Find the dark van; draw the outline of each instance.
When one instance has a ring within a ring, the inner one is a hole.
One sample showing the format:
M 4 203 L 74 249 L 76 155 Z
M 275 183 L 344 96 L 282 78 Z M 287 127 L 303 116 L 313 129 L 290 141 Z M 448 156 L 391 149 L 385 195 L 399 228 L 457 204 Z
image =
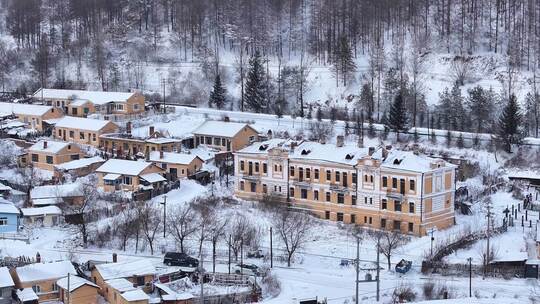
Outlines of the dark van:
M 163 263 L 169 266 L 193 267 L 198 267 L 199 261 L 196 259 L 191 257 L 184 253 L 174 252 L 167 252 L 164 257 Z

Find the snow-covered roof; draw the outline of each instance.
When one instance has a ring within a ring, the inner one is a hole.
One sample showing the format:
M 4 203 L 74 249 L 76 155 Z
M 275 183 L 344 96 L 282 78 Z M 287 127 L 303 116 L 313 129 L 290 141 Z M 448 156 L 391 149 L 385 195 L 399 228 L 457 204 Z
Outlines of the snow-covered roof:
M 231 122 L 219 121 L 207 121 L 203 123 L 191 133 L 201 135 L 215 136 L 220 137 L 234 137 L 238 133 L 245 127 L 250 127 L 248 124 L 244 123 Z
M 118 174 L 108 173 L 110 174 L 106 174 L 103 178 L 105 180 L 109 180 L 113 181 L 118 179 L 118 178 L 122 175 Z
M 18 209 L 13 203 L 0 197 L 0 214 L 19 214 L 19 210 Z
M 514 179 L 540 179 L 540 173 L 530 170 L 519 170 L 521 171 L 513 172 L 509 173 L 508 176 L 509 178 Z
M 99 167 L 96 171 L 104 173 L 111 173 L 125 175 L 137 176 L 145 169 L 153 164 L 148 162 L 142 161 L 135 161 L 119 159 L 110 159 Z
M 59 262 L 41 263 L 37 263 L 24 266 L 16 268 L 17 275 L 21 282 L 28 282 L 45 280 L 56 279 L 66 277 L 68 273 L 73 274 L 73 275 L 77 274 L 75 269 L 70 261 L 57 261 Z
M 172 289 L 166 284 L 158 283 L 154 283 L 155 287 L 161 290 L 167 294 L 162 294 L 161 296 L 164 301 L 189 300 L 195 297 L 190 293 L 188 292 L 178 292 Z
M 91 131 L 98 131 L 105 127 L 109 123 L 113 123 L 107 120 L 103 120 L 87 118 L 69 116 L 65 116 L 56 123 L 55 127 L 69 128 L 73 129 L 77 129 Z
M 124 102 L 136 93 L 116 92 L 93 91 L 79 90 L 51 89 L 40 89 L 33 94 L 34 98 L 40 98 L 42 97 L 48 99 L 81 99 L 88 100 L 95 104 L 105 104 L 111 102 Z
M 104 280 L 109 280 L 113 279 L 154 274 L 156 273 L 156 269 L 152 263 L 146 259 L 140 259 L 136 260 L 130 260 L 121 262 L 101 264 L 95 266 L 101 275 Z
M 39 116 L 43 115 L 54 107 L 49 106 L 29 104 L 15 103 L 0 102 L 0 113 L 7 114 L 24 115 L 28 115 Z
M 30 152 L 35 152 L 52 153 L 54 154 L 59 152 L 66 147 L 72 143 L 58 141 L 48 140 L 41 140 L 27 149 Z M 45 148 L 45 142 L 47 143 Z
M 9 287 L 14 286 L 14 283 L 7 267 L 0 267 L 0 288 Z
M 1 183 L 0 184 L 0 191 L 9 191 L 14 190 L 9 186 L 5 185 Z
M 72 101 L 70 105 L 73 106 L 78 106 L 76 107 L 83 106 L 85 104 L 90 102 L 89 100 L 85 99 L 76 99 Z
M 163 152 L 163 158 L 160 157 L 160 151 L 152 151 L 149 157 L 150 161 L 159 162 L 187 165 L 189 164 L 198 157 L 197 155 L 193 154 L 179 153 L 169 152 Z
M 323 144 L 316 142 L 303 142 L 294 149 L 290 154 L 290 159 L 327 161 L 330 162 L 348 165 L 356 165 L 359 159 L 368 154 L 368 148 L 360 148 L 355 145 L 346 145 L 339 147 L 333 144 Z
M 50 215 L 58 215 L 62 214 L 62 212 L 60 208 L 56 206 L 48 206 L 44 207 L 25 208 L 21 208 L 21 211 L 25 217 L 33 216 Z
M 72 184 L 51 185 L 37 186 L 30 190 L 30 197 L 32 200 L 39 199 L 46 199 L 68 197 L 73 197 L 82 196 L 83 194 L 80 187 L 80 184 L 74 183 L 70 183 Z
M 19 300 L 20 300 L 23 302 L 38 300 L 39 298 L 32 288 L 25 288 L 21 290 L 19 289 L 17 289 L 16 293 Z
M 122 293 L 123 292 L 136 289 L 135 288 L 133 284 L 133 283 L 124 278 L 119 278 L 115 279 L 112 279 L 104 281 L 112 288 Z
M 173 138 L 165 137 L 152 137 L 145 140 L 149 143 L 160 144 L 172 143 L 177 142 L 181 142 L 181 140 Z
M 94 156 L 96 157 L 84 158 L 80 159 L 71 161 L 57 165 L 55 167 L 60 170 L 71 170 L 83 168 L 96 163 L 103 162 L 104 162 L 104 159 L 98 156 Z
M 238 152 L 242 153 L 259 154 L 263 154 L 267 153 L 270 149 L 278 147 L 281 147 L 287 144 L 290 140 L 283 139 L 277 138 L 273 138 L 275 139 L 271 139 L 264 141 L 260 142 L 256 142 L 238 151 Z
M 85 285 L 87 285 L 98 288 L 100 287 L 98 286 L 92 282 L 89 281 L 78 276 L 70 276 L 69 281 L 69 292 L 71 292 Z M 60 279 L 56 282 L 59 287 L 63 289 L 68 290 L 68 278 L 66 277 L 61 279 Z
M 124 292 L 121 295 L 125 300 L 129 302 L 134 301 L 138 301 L 149 300 L 149 296 L 143 291 L 140 289 L 135 289 L 133 290 Z
M 411 151 L 406 151 L 391 149 L 393 150 L 387 150 L 388 153 L 386 157 L 383 156 L 383 150 L 382 148 L 373 153 L 373 158 L 380 159 L 382 160 L 381 167 L 411 171 L 416 172 L 427 172 L 432 171 L 438 168 L 432 168 L 432 164 L 438 160 L 438 159 L 428 157 L 428 156 L 416 154 Z M 455 167 L 455 165 L 448 163 L 443 161 L 445 167 Z
M 150 183 L 154 183 L 164 181 L 166 181 L 166 179 L 161 175 L 157 173 L 151 173 L 147 174 L 141 175 L 141 178 L 145 180 Z

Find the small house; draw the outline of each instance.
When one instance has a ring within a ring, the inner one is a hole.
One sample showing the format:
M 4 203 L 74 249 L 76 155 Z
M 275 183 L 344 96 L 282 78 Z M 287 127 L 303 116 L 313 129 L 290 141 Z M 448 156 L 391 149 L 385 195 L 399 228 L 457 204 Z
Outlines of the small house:
M 166 180 L 163 176 L 164 170 L 151 163 L 142 161 L 135 161 L 116 159 L 110 159 L 96 170 L 99 180 L 98 185 L 104 192 L 113 192 L 118 190 L 129 191 L 159 189 Z
M 60 301 L 66 304 L 74 303 L 81 304 L 98 304 L 98 294 L 99 286 L 85 279 L 78 276 L 70 276 L 68 280 L 67 276 L 66 278 L 59 279 L 56 283 L 60 290 Z
M 114 133 L 104 134 L 100 136 L 100 148 L 108 153 L 122 157 L 133 156 L 138 156 L 142 157 L 153 151 L 180 152 L 182 143 L 181 139 L 172 138 L 166 134 L 155 130 L 154 126 L 149 126 L 147 134 L 132 134 L 131 122 L 126 123 L 126 132 L 122 133 Z
M 223 152 L 235 152 L 259 140 L 258 132 L 248 124 L 242 123 L 223 121 L 206 121 L 192 132 L 195 139 L 195 146 L 204 145 L 211 147 Z
M 101 165 L 106 161 L 97 155 L 93 157 L 85 158 L 78 159 L 80 160 L 75 160 L 58 165 L 55 166 L 55 170 L 54 175 L 60 179 L 66 175 L 76 178 L 85 176 L 92 173 Z
M 33 94 L 33 99 L 40 100 L 47 105 L 62 109 L 67 115 L 79 117 L 85 117 L 91 114 L 100 114 L 105 116 L 112 115 L 124 116 L 130 114 L 139 114 L 145 112 L 145 101 L 144 96 L 139 92 L 119 92 L 97 91 L 58 89 L 51 89 L 41 88 Z
M 21 208 L 21 212 L 23 216 L 23 220 L 25 225 L 29 225 L 37 227 L 52 227 L 57 225 L 62 222 L 62 213 L 61 209 L 57 206 L 47 206 L 43 207 Z
M 75 205 L 80 204 L 84 201 L 84 196 L 82 192 L 80 184 L 74 183 L 69 184 L 51 185 L 38 186 L 34 187 L 30 192 L 30 200 L 33 207 L 41 207 L 59 205 L 65 204 L 70 205 Z
M 76 275 L 77 273 L 73 265 L 70 261 L 62 261 L 45 263 L 41 263 L 41 259 L 38 257 L 36 263 L 23 266 L 12 269 L 11 272 L 16 288 L 21 289 L 30 288 L 39 297 L 39 302 L 54 301 L 59 299 L 59 287 L 56 282 L 60 279 L 65 277 L 69 274 Z
M 109 291 L 111 284 L 121 282 L 112 280 L 123 279 L 123 285 L 126 286 L 128 285 L 125 281 L 129 282 L 129 286 L 134 287 L 139 287 L 145 289 L 146 291 L 150 291 L 151 284 L 157 271 L 153 264 L 146 259 L 133 260 L 118 262 L 114 256 L 113 263 L 97 264 L 91 272 L 92 280 L 101 288 L 100 293 L 108 300 L 114 297 Z M 118 289 L 122 292 L 127 291 L 117 286 L 112 286 L 113 289 Z
M 99 136 L 103 134 L 117 132 L 119 128 L 116 124 L 110 121 L 67 116 L 55 123 L 53 134 L 56 139 L 87 145 L 91 145 L 95 147 L 99 147 Z
M 0 113 L 5 114 L 13 115 L 20 121 L 24 123 L 27 128 L 34 129 L 41 132 L 47 128 L 47 121 L 57 119 L 64 116 L 64 112 L 51 106 L 38 105 L 30 104 L 14 103 L 0 102 Z
M 12 291 L 15 285 L 12 278 L 8 268 L 6 267 L 0 267 L 0 304 L 10 304 L 13 302 L 11 301 L 12 295 Z
M 14 233 L 18 232 L 20 212 L 18 208 L 14 206 L 14 204 L 0 197 L 0 233 Z
M 136 287 L 135 287 L 133 283 L 123 278 L 118 278 L 105 281 L 104 283 L 106 287 L 105 288 L 104 298 L 111 304 L 145 304 L 149 303 L 149 296 L 142 290 Z
M 149 160 L 154 164 L 166 171 L 166 174 L 169 180 L 175 181 L 180 178 L 186 178 L 194 174 L 200 170 L 205 162 L 201 158 L 194 154 L 178 153 L 158 151 L 150 152 Z
M 35 144 L 28 148 L 26 154 L 20 156 L 20 164 L 24 166 L 30 164 L 37 168 L 50 171 L 54 171 L 54 166 L 67 162 L 78 159 L 83 155 L 79 146 L 75 144 L 66 142 L 47 140 L 40 140 Z

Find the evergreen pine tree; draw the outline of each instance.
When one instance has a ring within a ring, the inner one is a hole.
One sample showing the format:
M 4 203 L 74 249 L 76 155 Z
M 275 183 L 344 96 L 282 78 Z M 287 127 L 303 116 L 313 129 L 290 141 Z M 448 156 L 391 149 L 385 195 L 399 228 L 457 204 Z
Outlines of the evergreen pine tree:
M 452 141 L 452 134 L 450 130 L 448 130 L 447 129 L 446 140 L 447 147 L 451 147 Z
M 367 82 L 363 84 L 360 94 L 358 108 L 361 110 L 365 110 L 367 114 L 368 115 L 366 115 L 368 119 L 373 116 L 372 115 L 374 110 L 373 109 L 373 104 L 374 96 L 373 92 L 371 88 L 371 83 Z
M 463 135 L 460 131 L 460 133 L 458 137 L 456 142 L 456 146 L 459 148 L 464 148 L 464 140 Z
M 313 106 L 310 104 L 308 108 L 307 119 L 310 120 L 312 119 Z
M 249 68 L 245 88 L 245 106 L 250 110 L 257 113 L 267 112 L 268 108 L 267 100 L 266 95 L 266 76 L 265 70 L 262 63 L 262 59 L 259 51 L 256 51 L 253 56 L 249 60 Z
M 437 142 L 436 135 L 434 131 L 433 132 L 433 128 L 430 134 L 430 140 L 432 144 L 436 144 Z
M 316 113 L 316 117 L 317 121 L 320 121 L 318 122 L 322 121 L 323 117 L 323 115 L 321 107 L 319 106 Z
M 218 73 L 215 78 L 214 87 L 213 85 L 213 90 L 210 94 L 209 101 L 209 105 L 210 107 L 214 107 L 214 106 L 219 109 L 223 108 L 225 104 L 226 93 L 226 89 L 222 85 L 219 73 Z
M 477 149 L 480 147 L 480 139 L 478 133 L 476 133 L 473 138 L 473 146 L 476 150 Z
M 374 138 L 376 134 L 375 132 L 375 128 L 373 123 L 373 119 L 371 118 L 369 118 L 368 123 L 368 128 L 367 133 L 370 138 Z
M 511 95 L 509 100 L 502 113 L 499 119 L 498 136 L 504 147 L 506 152 L 511 153 L 511 148 L 512 144 L 517 144 L 521 143 L 523 135 L 521 128 L 522 118 L 516 96 L 515 95 Z
M 339 77 L 341 77 L 343 85 L 345 86 L 347 85 L 347 81 L 353 74 L 356 70 L 356 65 L 353 58 L 353 54 L 348 42 L 347 36 L 343 35 L 338 38 L 337 45 L 334 49 L 333 60 L 333 64 L 332 69 L 336 78 L 336 84 L 340 83 L 339 82 Z
M 388 127 L 396 133 L 396 138 L 399 143 L 399 133 L 407 130 L 408 119 L 406 113 L 405 105 L 402 94 L 400 92 L 395 98 L 391 106 L 389 114 L 387 123 Z

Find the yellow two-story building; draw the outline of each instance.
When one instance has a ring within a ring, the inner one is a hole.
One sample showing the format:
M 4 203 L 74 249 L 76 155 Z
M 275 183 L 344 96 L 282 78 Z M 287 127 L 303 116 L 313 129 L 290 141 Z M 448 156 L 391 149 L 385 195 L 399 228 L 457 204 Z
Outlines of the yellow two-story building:
M 420 155 L 414 152 L 394 150 L 390 147 L 378 148 L 361 148 L 351 145 L 346 145 L 339 139 L 337 145 L 312 142 L 297 142 L 279 139 L 272 139 L 265 142 L 258 142 L 235 153 L 236 188 L 235 192 L 238 197 L 249 199 L 260 199 L 267 195 L 273 195 L 299 209 L 307 209 L 322 218 L 380 229 L 395 230 L 416 235 L 424 235 L 431 228 L 444 229 L 454 224 L 454 206 L 455 174 L 456 166 L 439 159 L 435 159 Z

